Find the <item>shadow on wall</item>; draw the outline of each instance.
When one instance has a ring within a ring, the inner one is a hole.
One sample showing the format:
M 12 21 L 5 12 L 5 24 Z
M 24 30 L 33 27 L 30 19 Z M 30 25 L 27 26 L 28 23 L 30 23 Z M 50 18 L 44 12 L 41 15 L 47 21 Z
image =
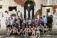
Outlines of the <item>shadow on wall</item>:
M 42 8 L 38 10 L 35 15 L 35 18 L 37 18 L 38 14 L 40 18 L 41 15 L 42 17 Z

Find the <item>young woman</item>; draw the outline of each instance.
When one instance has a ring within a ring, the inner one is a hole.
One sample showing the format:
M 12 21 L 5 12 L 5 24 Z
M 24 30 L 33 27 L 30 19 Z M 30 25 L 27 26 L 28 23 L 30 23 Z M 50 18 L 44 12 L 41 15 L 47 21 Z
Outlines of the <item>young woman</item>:
M 32 35 L 35 36 L 36 34 L 35 33 L 36 29 L 34 25 L 31 29 L 32 29 Z
M 18 31 L 17 32 L 19 36 L 20 34 L 20 24 L 18 27 Z
M 24 28 L 25 36 L 28 36 L 28 31 L 29 29 L 27 25 L 25 29 Z
M 12 28 L 11 27 L 7 27 L 7 36 L 11 35 L 12 31 Z
M 28 35 L 31 36 L 32 34 L 31 26 L 29 24 Z
M 18 35 L 17 31 L 18 31 L 17 27 L 13 27 L 12 32 L 13 35 Z

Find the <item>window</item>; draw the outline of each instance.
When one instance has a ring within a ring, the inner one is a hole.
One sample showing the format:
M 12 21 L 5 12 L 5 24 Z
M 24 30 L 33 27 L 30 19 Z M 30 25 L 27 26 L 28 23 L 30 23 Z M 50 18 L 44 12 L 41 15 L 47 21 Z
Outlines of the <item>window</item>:
M 17 11 L 17 7 L 15 6 L 12 7 L 11 5 L 9 8 L 9 12 L 10 11 L 14 10 Z

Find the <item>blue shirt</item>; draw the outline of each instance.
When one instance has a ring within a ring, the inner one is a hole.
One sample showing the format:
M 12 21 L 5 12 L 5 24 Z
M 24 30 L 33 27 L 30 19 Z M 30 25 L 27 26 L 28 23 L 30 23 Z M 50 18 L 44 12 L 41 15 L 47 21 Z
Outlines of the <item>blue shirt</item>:
M 34 19 L 32 19 L 31 24 L 34 24 L 35 20 L 34 22 Z
M 48 18 L 44 17 L 43 18 L 44 23 L 47 23 L 47 19 Z

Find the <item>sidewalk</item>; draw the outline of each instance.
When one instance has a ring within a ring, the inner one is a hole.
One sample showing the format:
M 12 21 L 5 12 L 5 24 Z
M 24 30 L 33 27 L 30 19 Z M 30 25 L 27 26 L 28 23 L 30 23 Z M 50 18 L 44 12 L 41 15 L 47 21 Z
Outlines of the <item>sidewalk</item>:
M 6 35 L 7 31 L 4 29 L 0 29 L 0 35 Z

